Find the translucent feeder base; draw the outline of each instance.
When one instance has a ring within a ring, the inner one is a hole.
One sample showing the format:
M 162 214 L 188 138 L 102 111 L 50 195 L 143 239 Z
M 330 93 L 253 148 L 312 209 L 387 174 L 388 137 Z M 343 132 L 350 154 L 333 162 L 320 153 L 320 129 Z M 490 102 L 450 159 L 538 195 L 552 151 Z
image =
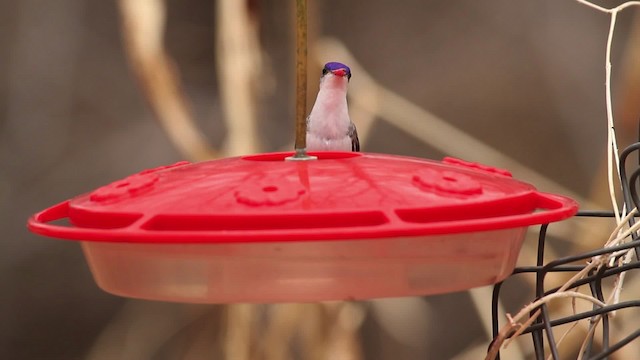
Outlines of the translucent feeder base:
M 360 240 L 203 244 L 152 244 L 100 242 L 82 242 L 82 246 L 97 284 L 105 291 L 127 297 L 190 303 L 237 303 L 310 302 L 336 300 L 356 300 L 388 297 L 417 296 L 452 292 L 495 283 L 504 279 L 513 271 L 524 236 L 526 228 L 509 229 L 471 233 L 395 238 Z

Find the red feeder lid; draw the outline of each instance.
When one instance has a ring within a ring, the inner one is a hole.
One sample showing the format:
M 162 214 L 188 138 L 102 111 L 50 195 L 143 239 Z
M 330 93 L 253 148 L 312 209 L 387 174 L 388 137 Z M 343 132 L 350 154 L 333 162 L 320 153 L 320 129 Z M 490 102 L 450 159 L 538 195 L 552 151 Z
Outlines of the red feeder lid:
M 223 159 L 191 164 L 186 162 L 144 171 L 59 204 L 35 215 L 29 221 L 30 229 L 39 234 L 73 240 L 151 243 L 203 243 L 362 239 L 470 232 L 520 227 L 557 221 L 572 216 L 577 210 L 577 203 L 565 197 L 538 192 L 533 186 L 513 179 L 508 171 L 450 158 L 438 162 L 415 158 L 369 153 L 332 152 L 314 153 L 320 159 L 313 161 L 284 161 L 292 152 L 263 154 Z M 71 226 L 54 225 L 51 221 L 68 217 Z

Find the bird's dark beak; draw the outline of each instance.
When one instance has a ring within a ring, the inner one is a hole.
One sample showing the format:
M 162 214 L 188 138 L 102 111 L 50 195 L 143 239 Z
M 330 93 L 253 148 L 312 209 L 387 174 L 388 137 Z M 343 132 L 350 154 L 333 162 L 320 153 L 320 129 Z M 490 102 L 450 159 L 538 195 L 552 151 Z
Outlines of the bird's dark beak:
M 332 70 L 332 72 L 334 75 L 343 77 L 347 75 L 346 69 L 335 69 L 337 70 Z

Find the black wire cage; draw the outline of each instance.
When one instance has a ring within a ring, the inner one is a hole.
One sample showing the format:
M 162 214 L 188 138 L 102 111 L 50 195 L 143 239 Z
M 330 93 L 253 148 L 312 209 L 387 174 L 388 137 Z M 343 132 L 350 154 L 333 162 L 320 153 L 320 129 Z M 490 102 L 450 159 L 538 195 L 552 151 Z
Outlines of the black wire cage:
M 617 245 L 560 258 L 544 263 L 548 224 L 541 226 L 538 237 L 536 265 L 516 267 L 511 277 L 494 286 L 492 300 L 492 319 L 493 341 L 489 348 L 489 354 L 495 345 L 495 359 L 500 359 L 499 345 L 499 318 L 498 309 L 501 290 L 512 278 L 521 274 L 533 274 L 535 278 L 535 300 L 560 291 L 560 287 L 547 288 L 545 280 L 550 273 L 577 273 L 586 269 L 589 260 L 599 256 L 613 256 L 613 260 L 589 270 L 586 276 L 571 283 L 565 290 L 575 289 L 581 286 L 588 286 L 591 296 L 603 302 L 605 306 L 593 305 L 592 310 L 577 312 L 568 316 L 553 318 L 546 303 L 543 303 L 529 314 L 536 319 L 522 331 L 511 331 L 506 337 L 526 335 L 531 337 L 536 359 L 545 359 L 547 355 L 554 359 L 561 359 L 557 339 L 553 331 L 556 327 L 589 318 L 589 330 L 595 331 L 594 327 L 601 325 L 599 339 L 599 344 L 595 344 L 596 336 L 590 336 L 582 350 L 581 358 L 592 360 L 608 359 L 611 355 L 640 336 L 640 323 L 636 330 L 612 343 L 611 313 L 618 310 L 640 307 L 640 299 L 606 304 L 603 285 L 606 279 L 640 268 L 640 238 L 637 232 L 631 232 L 631 240 Z M 638 193 L 640 170 L 640 140 L 624 149 L 620 154 L 620 175 L 622 187 L 623 205 L 626 209 L 640 209 L 640 200 Z M 580 210 L 577 215 L 579 219 L 612 218 L 616 215 L 611 211 Z M 635 152 L 639 152 L 639 159 L 635 169 L 629 177 L 626 172 L 628 156 Z M 626 262 L 618 261 L 626 255 L 624 250 L 636 251 L 633 258 Z M 629 228 L 636 223 L 637 213 L 628 219 Z M 545 344 L 548 354 L 545 353 Z

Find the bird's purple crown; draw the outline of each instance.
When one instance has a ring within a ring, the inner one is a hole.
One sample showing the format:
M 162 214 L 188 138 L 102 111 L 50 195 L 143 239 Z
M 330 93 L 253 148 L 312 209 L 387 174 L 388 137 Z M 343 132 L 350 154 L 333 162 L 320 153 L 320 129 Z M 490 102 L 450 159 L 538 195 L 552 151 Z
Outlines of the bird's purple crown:
M 347 66 L 339 62 L 330 62 L 325 64 L 324 69 L 331 71 L 337 70 L 340 69 L 346 69 L 347 73 L 347 74 L 351 74 L 350 68 Z

